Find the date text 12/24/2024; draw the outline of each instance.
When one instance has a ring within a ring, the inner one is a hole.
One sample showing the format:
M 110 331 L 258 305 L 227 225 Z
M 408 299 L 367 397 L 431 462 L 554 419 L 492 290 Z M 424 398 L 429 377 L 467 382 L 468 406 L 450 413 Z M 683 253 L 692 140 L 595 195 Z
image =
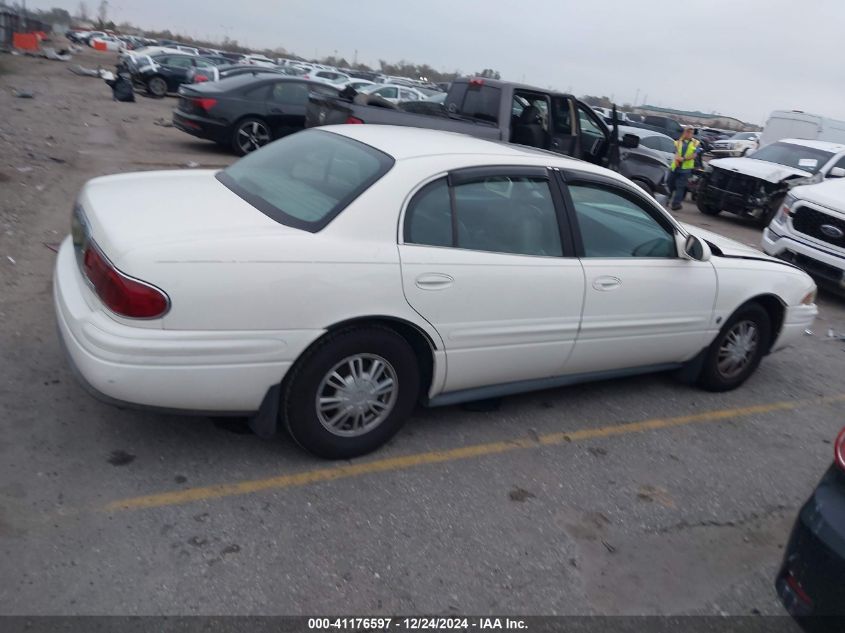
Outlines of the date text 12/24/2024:
M 308 618 L 308 629 L 316 631 L 328 631 L 335 630 L 358 631 L 372 633 L 382 632 L 413 631 L 425 630 L 430 631 L 511 630 L 526 630 L 527 626 L 524 620 L 518 618 L 482 617 L 475 618 L 457 617 L 413 617 L 397 618 L 375 617 L 338 617 L 330 618 Z

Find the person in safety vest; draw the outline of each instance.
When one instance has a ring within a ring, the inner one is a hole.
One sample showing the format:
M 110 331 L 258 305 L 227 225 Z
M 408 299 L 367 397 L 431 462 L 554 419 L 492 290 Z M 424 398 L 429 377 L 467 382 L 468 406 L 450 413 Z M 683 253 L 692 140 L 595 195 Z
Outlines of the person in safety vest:
M 671 198 L 671 210 L 678 210 L 682 208 L 681 204 L 686 192 L 686 185 L 690 175 L 695 166 L 696 154 L 699 148 L 699 141 L 693 138 L 693 128 L 687 126 L 679 139 L 675 141 L 675 154 L 673 158 L 667 183 Z

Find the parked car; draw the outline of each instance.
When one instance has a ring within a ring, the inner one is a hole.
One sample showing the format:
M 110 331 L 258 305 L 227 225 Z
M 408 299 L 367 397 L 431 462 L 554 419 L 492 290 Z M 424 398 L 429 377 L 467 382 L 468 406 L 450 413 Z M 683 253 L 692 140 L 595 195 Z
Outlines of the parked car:
M 648 129 L 662 133 L 667 135 L 674 139 L 679 139 L 683 131 L 683 126 L 675 120 L 668 117 L 652 115 L 644 115 L 641 123 L 633 120 L 628 121 L 628 125 L 644 129 Z
M 272 68 L 277 66 L 273 60 L 264 55 L 258 54 L 248 54 L 250 55 L 245 55 L 241 61 L 241 63 L 259 66 L 270 67 Z
M 715 141 L 712 145 L 711 152 L 714 157 L 731 157 L 744 156 L 750 152 L 755 151 L 759 146 L 759 134 L 755 132 L 739 132 L 727 139 Z
M 100 36 L 91 38 L 89 41 L 89 45 L 96 50 L 113 52 L 120 51 L 124 46 L 124 42 L 116 37 L 108 35 L 102 35 Z
M 152 96 L 159 98 L 178 91 L 180 85 L 189 81 L 189 72 L 199 68 L 206 73 L 210 73 L 212 79 L 216 78 L 216 66 L 213 62 L 198 56 L 179 53 L 164 53 L 130 58 L 127 67 L 133 82 L 138 87 L 144 89 Z
M 434 107 L 425 101 L 423 105 L 409 107 L 410 102 L 403 102 L 395 106 L 379 98 L 374 106 L 367 98 L 372 94 L 379 95 L 377 90 L 349 99 L 344 92 L 338 98 L 312 95 L 306 123 L 308 127 L 339 123 L 357 123 L 399 125 L 446 130 L 483 138 L 520 144 L 571 156 L 618 170 L 642 183 L 649 183 L 656 195 L 668 193 L 664 183 L 668 169 L 664 162 L 653 157 L 644 160 L 645 153 L 624 153 L 622 149 L 635 149 L 639 142 L 637 136 L 625 135 L 621 145 L 601 118 L 587 105 L 572 96 L 510 82 L 477 78 L 460 78 L 451 83 L 442 107 Z
M 754 219 L 763 226 L 768 225 L 778 210 L 787 192 L 796 186 L 818 182 L 829 176 L 837 176 L 840 172 L 833 168 L 845 168 L 845 144 L 839 144 L 798 139 L 785 139 L 763 147 L 747 157 L 715 159 L 708 162 L 708 170 L 701 181 L 697 203 L 699 210 L 706 215 L 716 215 L 723 210 Z
M 675 155 L 675 149 L 674 140 L 667 135 L 651 130 L 624 125 L 618 127 L 621 141 L 625 134 L 635 135 L 639 140 L 639 147 L 643 147 L 652 150 L 662 157 L 666 165 L 670 165 Z
M 280 75 L 286 74 L 281 69 L 277 69 L 251 65 L 222 65 L 216 67 L 216 72 L 208 72 L 208 69 L 195 67 L 189 70 L 184 84 L 190 84 L 201 83 L 209 81 L 218 81 L 230 77 L 241 75 L 251 75 L 255 76 L 266 73 Z
M 775 582 L 775 588 L 786 610 L 801 621 L 809 631 L 842 631 L 842 618 L 845 614 L 845 429 L 842 429 L 834 444 L 834 459 L 811 496 L 800 510 L 784 553 L 783 561 Z
M 275 72 L 258 72 L 230 77 L 217 82 L 186 85 L 179 90 L 180 101 L 173 113 L 174 126 L 191 135 L 212 141 L 230 148 L 238 155 L 244 155 L 276 139 L 303 129 L 310 92 L 337 96 L 337 89 L 326 84 L 288 76 Z
M 361 90 L 362 93 L 378 96 L 391 103 L 397 103 L 407 101 L 418 101 L 425 100 L 426 96 L 415 88 L 408 86 L 393 84 L 373 84 L 372 86 L 366 87 Z
M 373 82 L 368 80 L 352 78 L 344 84 L 337 86 L 342 89 L 347 87 L 351 88 L 357 92 L 359 92 L 363 89 L 368 87 L 378 85 Z
M 845 144 L 845 121 L 836 120 L 831 118 L 796 110 L 790 111 L 775 111 L 771 113 L 764 127 L 760 140 L 761 147 L 786 138 L 796 138 Z
M 350 76 L 340 72 L 332 70 L 313 70 L 304 74 L 303 78 L 336 86 L 343 86 L 351 80 Z
M 778 212 L 763 233 L 762 247 L 767 254 L 785 259 L 799 266 L 832 289 L 841 292 L 845 291 L 845 168 L 837 167 L 831 170 L 831 178 L 822 183 L 796 187 L 790 190 Z
M 529 148 L 410 127 L 351 125 L 303 131 L 279 140 L 224 169 L 135 173 L 96 178 L 85 185 L 74 206 L 72 235 L 61 244 L 56 263 L 54 291 L 59 330 L 77 374 L 107 399 L 172 410 L 253 413 L 250 424 L 259 435 L 270 436 L 280 424 L 304 448 L 327 458 L 350 458 L 376 449 L 398 431 L 418 402 L 438 406 L 639 373 L 679 369 L 705 389 L 722 392 L 742 385 L 767 353 L 800 340 L 816 314 L 814 281 L 796 267 L 709 232 L 680 224 L 657 203 L 620 175 L 597 166 Z M 225 82 L 196 88 L 214 92 Z

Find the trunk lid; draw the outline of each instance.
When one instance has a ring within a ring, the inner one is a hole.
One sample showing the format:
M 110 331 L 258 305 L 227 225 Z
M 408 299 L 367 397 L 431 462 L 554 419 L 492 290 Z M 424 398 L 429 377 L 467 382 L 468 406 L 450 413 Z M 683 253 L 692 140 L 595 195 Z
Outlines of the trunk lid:
M 89 181 L 81 192 L 79 200 L 93 238 L 108 257 L 116 264 L 131 251 L 153 246 L 244 236 L 302 232 L 275 222 L 231 191 L 215 178 L 216 170 L 191 170 L 130 173 L 98 178 Z

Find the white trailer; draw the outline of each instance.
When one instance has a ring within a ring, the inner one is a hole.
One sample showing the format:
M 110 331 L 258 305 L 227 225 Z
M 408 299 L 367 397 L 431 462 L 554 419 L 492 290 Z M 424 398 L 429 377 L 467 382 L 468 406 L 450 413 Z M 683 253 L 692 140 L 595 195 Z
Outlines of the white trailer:
M 845 122 L 797 110 L 789 111 L 775 111 L 771 113 L 760 138 L 760 147 L 787 138 L 825 141 L 837 143 L 845 143 Z

